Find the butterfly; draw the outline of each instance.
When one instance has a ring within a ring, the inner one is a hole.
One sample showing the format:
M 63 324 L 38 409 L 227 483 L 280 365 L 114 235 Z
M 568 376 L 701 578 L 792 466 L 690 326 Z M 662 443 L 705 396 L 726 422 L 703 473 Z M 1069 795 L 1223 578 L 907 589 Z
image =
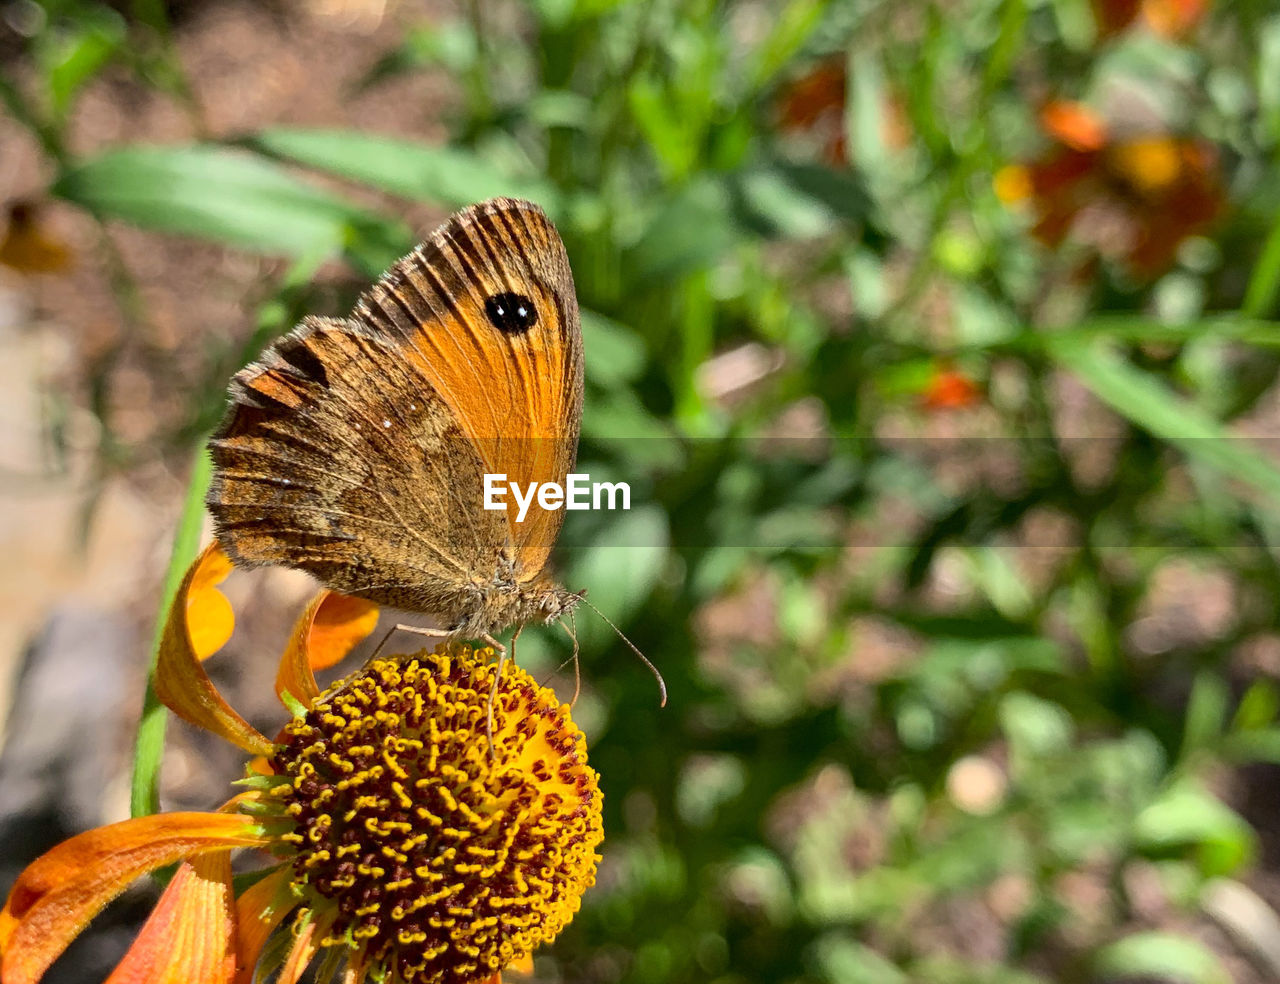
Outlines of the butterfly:
M 563 510 L 535 508 L 518 524 L 511 510 L 482 509 L 484 474 L 503 474 L 517 483 L 563 481 L 575 464 L 583 402 L 583 344 L 573 278 L 563 241 L 541 208 L 527 201 L 497 198 L 458 211 L 363 294 L 347 319 L 308 317 L 233 377 L 227 413 L 209 444 L 215 469 L 207 501 L 221 545 L 239 566 L 274 564 L 305 570 L 333 590 L 432 617 L 442 627 L 437 634 L 488 640 L 507 627 L 557 619 L 571 613 L 585 593 L 566 590 L 549 575 L 547 562 L 563 521 Z

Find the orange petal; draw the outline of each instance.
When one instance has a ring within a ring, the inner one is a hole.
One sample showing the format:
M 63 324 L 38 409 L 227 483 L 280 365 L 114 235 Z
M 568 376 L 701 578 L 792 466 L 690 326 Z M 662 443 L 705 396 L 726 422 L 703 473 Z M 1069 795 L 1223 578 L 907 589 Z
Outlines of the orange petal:
M 1175 186 L 1184 171 L 1184 158 L 1182 144 L 1169 137 L 1157 136 L 1132 140 L 1116 146 L 1111 153 L 1108 163 L 1141 194 L 1153 197 Z
M 231 879 L 230 851 L 215 851 L 181 864 L 134 943 L 105 984 L 231 984 L 236 966 L 236 926 Z
M 186 721 L 222 737 L 251 754 L 270 755 L 273 744 L 232 709 L 217 691 L 201 664 L 201 660 L 209 655 L 207 648 L 225 628 L 229 635 L 229 623 L 222 624 L 219 604 L 210 600 L 213 596 L 222 597 L 214 586 L 226 576 L 231 564 L 216 542 L 205 549 L 188 571 L 170 609 L 160 644 L 155 681 L 156 693 L 162 702 Z M 194 633 L 193 622 L 207 621 L 212 628 Z
M 314 919 L 309 919 L 295 937 L 287 958 L 276 979 L 276 984 L 296 984 L 319 949 L 319 942 L 327 933 L 332 920 L 326 920 L 323 925 L 318 925 Z
M 319 694 L 313 671 L 335 665 L 372 632 L 377 624 L 379 609 L 377 604 L 324 589 L 311 603 L 297 622 L 281 660 L 276 683 L 277 696 L 287 692 L 304 705 L 309 705 Z
M 156 868 L 209 851 L 239 846 L 262 846 L 269 841 L 251 818 L 236 815 L 199 813 L 171 813 L 136 818 L 83 833 L 60 844 L 29 865 L 18 878 L 0 915 L 0 978 L 7 984 L 34 984 L 89 920 L 138 876 Z
M 237 984 L 247 984 L 252 980 L 254 971 L 267 940 L 285 916 L 289 914 L 299 901 L 289 890 L 292 872 L 286 865 L 267 875 L 244 891 L 236 901 L 237 923 Z
M 199 659 L 203 661 L 223 647 L 230 638 L 234 628 L 234 615 L 229 601 L 217 587 L 231 573 L 233 566 L 229 558 L 215 542 L 205 549 L 197 561 L 186 596 L 186 620 L 192 648 Z
M 1203 17 L 1209 6 L 1208 0 L 1142 0 L 1142 14 L 1152 31 L 1161 36 L 1170 39 L 1176 39 L 1189 33 Z
M 46 231 L 40 220 L 41 205 L 30 200 L 19 200 L 9 206 L 9 225 L 0 243 L 0 263 L 23 273 L 54 273 L 65 269 L 70 265 L 71 253 L 66 244 Z
M 976 382 L 957 370 L 950 368 L 939 368 L 935 373 L 922 394 L 922 402 L 925 409 L 935 411 L 954 409 L 961 409 L 972 406 L 981 400 L 981 391 Z
M 522 957 L 513 961 L 508 965 L 507 970 L 516 974 L 526 976 L 531 976 L 534 971 L 534 965 L 532 953 L 527 953 Z
M 1008 165 L 1003 167 L 996 173 L 993 183 L 997 197 L 1006 204 L 1010 204 L 1030 198 L 1034 190 L 1031 178 L 1028 170 L 1025 166 L 1017 165 Z
M 1101 149 L 1107 141 L 1107 131 L 1105 122 L 1088 107 L 1080 103 L 1064 100 L 1055 100 L 1045 105 L 1040 114 L 1040 122 L 1044 131 L 1072 149 L 1080 151 L 1095 151 Z

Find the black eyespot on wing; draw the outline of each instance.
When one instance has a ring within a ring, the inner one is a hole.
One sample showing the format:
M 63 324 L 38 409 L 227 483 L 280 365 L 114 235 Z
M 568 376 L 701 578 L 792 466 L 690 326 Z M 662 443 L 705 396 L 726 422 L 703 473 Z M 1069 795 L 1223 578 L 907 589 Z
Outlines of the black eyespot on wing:
M 513 292 L 503 292 L 489 297 L 485 302 L 486 314 L 493 325 L 506 334 L 516 335 L 525 333 L 537 324 L 538 314 L 534 303 L 526 296 Z

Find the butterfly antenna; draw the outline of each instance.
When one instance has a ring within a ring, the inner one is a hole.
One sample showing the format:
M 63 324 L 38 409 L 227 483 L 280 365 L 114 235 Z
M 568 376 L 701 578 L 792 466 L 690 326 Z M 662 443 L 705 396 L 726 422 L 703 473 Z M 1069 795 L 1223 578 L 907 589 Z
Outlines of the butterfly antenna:
M 556 669 L 557 673 L 566 666 L 569 662 L 573 662 L 574 670 L 575 687 L 573 697 L 570 702 L 570 710 L 575 706 L 581 691 L 581 672 L 579 655 L 580 651 L 580 646 L 576 631 L 576 619 L 571 609 L 569 615 L 572 628 L 564 625 L 563 621 L 559 622 L 573 642 L 573 654 Z
M 604 613 L 586 599 L 583 594 L 579 594 L 579 600 L 589 608 L 611 627 L 636 656 L 650 671 L 658 684 L 660 692 L 660 707 L 665 707 L 667 700 L 667 690 L 665 682 L 659 670 Z

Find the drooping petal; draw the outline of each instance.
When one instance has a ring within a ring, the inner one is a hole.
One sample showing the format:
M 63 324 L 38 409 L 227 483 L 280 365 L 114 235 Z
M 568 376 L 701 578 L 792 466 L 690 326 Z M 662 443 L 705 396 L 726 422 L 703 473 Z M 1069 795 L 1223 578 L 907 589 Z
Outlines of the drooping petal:
M 304 705 L 309 705 L 319 694 L 313 671 L 335 665 L 372 632 L 377 624 L 379 609 L 376 604 L 325 589 L 314 599 L 297 622 L 282 657 L 276 681 L 277 696 L 287 692 Z
M 83 833 L 60 844 L 28 866 L 18 878 L 0 915 L 0 978 L 7 984 L 34 984 L 96 913 L 137 877 L 158 867 L 211 851 L 233 847 L 265 845 L 270 839 L 251 818 L 237 815 L 201 813 L 171 813 L 136 818 Z
M 180 865 L 139 935 L 105 984 L 231 984 L 236 966 L 236 925 L 229 851 L 216 851 Z
M 268 755 L 273 744 L 231 708 L 213 685 L 200 661 L 210 654 L 206 651 L 226 627 L 220 620 L 218 603 L 210 600 L 213 596 L 222 597 L 214 585 L 224 578 L 230 562 L 215 542 L 205 549 L 188 571 L 169 611 L 159 650 L 155 682 L 156 692 L 162 702 L 183 719 L 225 739 L 251 754 Z M 192 621 L 202 621 L 211 610 L 214 630 L 193 632 Z
M 237 923 L 237 984 L 247 984 L 252 980 L 254 971 L 267 940 L 283 919 L 295 908 L 299 901 L 289 890 L 291 871 L 286 865 L 267 875 L 244 891 L 236 901 Z
M 186 596 L 186 621 L 192 648 L 198 659 L 205 660 L 222 648 L 231 637 L 234 627 L 234 615 L 230 602 L 218 587 L 234 569 L 231 561 L 215 541 L 206 548 L 197 560 Z
M 321 925 L 313 918 L 309 918 L 298 932 L 283 966 L 276 980 L 276 984 L 296 984 L 316 954 L 319 948 L 319 942 L 327 933 L 332 920 L 326 920 Z

